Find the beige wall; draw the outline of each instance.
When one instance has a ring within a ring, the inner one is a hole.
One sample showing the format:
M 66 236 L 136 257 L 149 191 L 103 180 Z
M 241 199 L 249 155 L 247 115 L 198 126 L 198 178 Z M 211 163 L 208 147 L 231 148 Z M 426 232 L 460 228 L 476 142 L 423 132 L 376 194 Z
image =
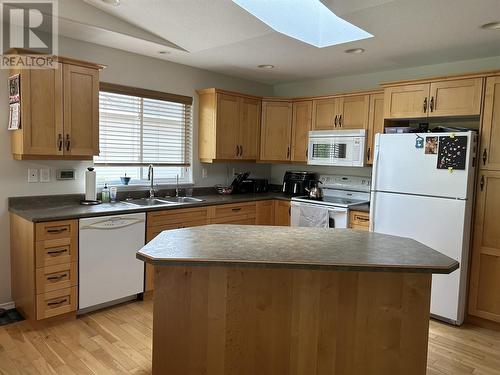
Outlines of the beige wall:
M 175 93 L 194 97 L 194 144 L 197 145 L 197 101 L 195 89 L 210 87 L 216 87 L 262 95 L 272 95 L 272 86 L 265 85 L 164 61 L 70 39 L 60 38 L 60 55 L 83 59 L 108 65 L 101 75 L 103 81 Z M 0 128 L 0 306 L 10 301 L 9 221 L 7 207 L 7 197 L 14 196 L 78 193 L 83 193 L 83 171 L 92 162 L 78 162 L 42 161 L 38 162 L 14 161 L 10 153 L 10 137 L 7 128 L 7 71 L 1 69 L 0 76 L 4 89 L 0 91 L 0 112 L 1 123 Z M 211 186 L 217 183 L 225 183 L 227 166 L 231 172 L 233 167 L 237 170 L 250 170 L 256 175 L 267 177 L 271 171 L 269 165 L 256 165 L 240 164 L 228 165 L 224 164 L 206 165 L 209 178 L 201 179 L 201 165 L 197 160 L 197 147 L 194 147 L 194 157 L 193 174 L 195 183 L 199 186 Z M 68 182 L 55 182 L 53 174 L 51 183 L 27 184 L 27 168 L 51 168 L 53 173 L 60 168 L 75 168 L 77 172 L 77 180 Z

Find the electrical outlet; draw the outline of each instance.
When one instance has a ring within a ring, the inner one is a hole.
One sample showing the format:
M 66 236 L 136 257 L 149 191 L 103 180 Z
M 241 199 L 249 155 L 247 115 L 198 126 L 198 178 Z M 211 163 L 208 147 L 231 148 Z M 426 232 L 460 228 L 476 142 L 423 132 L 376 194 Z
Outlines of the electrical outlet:
M 39 172 L 38 174 L 38 169 L 30 169 L 32 168 L 28 169 L 28 183 L 36 183 L 40 180 L 38 178 Z
M 50 181 L 50 169 L 40 169 L 40 182 L 45 183 L 51 182 Z
M 208 177 L 208 172 L 206 168 L 202 168 L 202 178 L 204 179 Z

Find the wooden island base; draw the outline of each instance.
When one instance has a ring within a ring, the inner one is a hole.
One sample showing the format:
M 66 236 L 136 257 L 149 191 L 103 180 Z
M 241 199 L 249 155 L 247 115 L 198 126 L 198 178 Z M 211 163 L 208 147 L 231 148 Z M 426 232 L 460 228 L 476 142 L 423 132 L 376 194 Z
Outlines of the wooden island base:
M 425 375 L 426 369 L 431 283 L 431 273 L 367 272 L 256 267 L 155 265 L 155 286 L 153 349 L 153 374 L 178 375 L 206 374 L 211 375 L 309 375 L 313 374 L 344 375 Z

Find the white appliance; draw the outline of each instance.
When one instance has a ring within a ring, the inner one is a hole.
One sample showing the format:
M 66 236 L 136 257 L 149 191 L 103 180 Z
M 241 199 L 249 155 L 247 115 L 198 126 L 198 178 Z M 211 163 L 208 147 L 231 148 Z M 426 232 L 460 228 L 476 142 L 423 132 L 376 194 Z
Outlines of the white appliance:
M 344 176 L 332 175 L 322 175 L 319 179 L 324 196 L 321 200 L 314 200 L 304 196 L 291 198 L 291 226 L 314 227 L 341 228 L 346 228 L 349 226 L 348 219 L 348 212 L 351 207 L 369 202 L 370 198 L 370 185 L 371 179 L 367 177 Z
M 436 318 L 458 325 L 462 324 L 464 319 L 470 231 L 476 157 L 477 134 L 473 132 L 457 133 L 389 134 L 377 134 L 376 138 L 373 169 L 370 218 L 370 229 L 376 232 L 412 238 L 460 262 L 460 269 L 448 275 L 433 275 L 431 301 L 431 314 Z M 461 158 L 465 169 L 438 169 L 438 160 L 455 160 L 457 157 Z M 461 139 L 466 147 L 450 147 L 444 144 L 458 137 L 467 137 Z M 456 156 L 439 157 L 439 151 L 441 146 Z
M 357 130 L 341 130 L 309 131 L 308 152 L 308 165 L 314 165 L 339 166 L 363 166 L 364 162 L 365 148 L 366 130 L 361 129 Z
M 130 299 L 136 298 L 138 294 L 143 292 L 144 278 L 144 263 L 136 258 L 136 252 L 145 245 L 145 213 L 131 214 L 103 217 L 80 219 L 79 226 L 79 313 L 83 313 Z

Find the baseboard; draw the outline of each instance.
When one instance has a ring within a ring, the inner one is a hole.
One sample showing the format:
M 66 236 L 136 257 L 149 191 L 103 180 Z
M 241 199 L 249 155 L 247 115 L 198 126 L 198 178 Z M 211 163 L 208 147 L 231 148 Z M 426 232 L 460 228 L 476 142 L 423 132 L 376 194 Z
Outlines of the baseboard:
M 13 301 L 9 302 L 1 304 L 0 305 L 0 309 L 4 309 L 7 310 L 15 308 L 15 305 Z
M 500 331 L 500 323 L 474 316 L 468 315 L 466 321 L 467 323 L 481 327 L 497 331 Z

